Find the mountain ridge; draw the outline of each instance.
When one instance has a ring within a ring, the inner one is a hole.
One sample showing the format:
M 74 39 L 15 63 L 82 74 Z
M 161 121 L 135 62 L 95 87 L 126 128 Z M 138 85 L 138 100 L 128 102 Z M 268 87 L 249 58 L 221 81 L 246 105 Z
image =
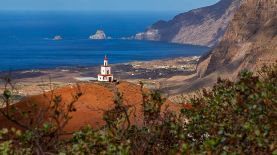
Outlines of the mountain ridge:
M 217 44 L 223 35 L 226 29 L 229 22 L 232 18 L 236 9 L 239 7 L 241 0 L 222 0 L 217 3 L 213 5 L 192 10 L 175 16 L 172 20 L 166 21 L 161 20 L 155 23 L 149 28 L 144 32 L 136 34 L 135 39 L 140 40 L 166 41 L 169 42 L 185 44 L 191 44 L 198 45 L 207 46 L 211 47 Z
M 249 70 L 257 74 L 260 69 L 265 65 L 271 65 L 277 62 L 277 0 L 243 0 L 240 7 L 230 22 L 222 39 L 216 46 L 207 53 L 201 57 L 198 63 L 196 73 L 192 78 L 180 80 L 177 87 L 171 86 L 163 88 L 169 90 L 171 94 L 176 94 L 193 92 L 203 88 L 211 88 L 217 81 L 218 77 L 223 79 L 236 80 L 240 72 L 244 70 Z

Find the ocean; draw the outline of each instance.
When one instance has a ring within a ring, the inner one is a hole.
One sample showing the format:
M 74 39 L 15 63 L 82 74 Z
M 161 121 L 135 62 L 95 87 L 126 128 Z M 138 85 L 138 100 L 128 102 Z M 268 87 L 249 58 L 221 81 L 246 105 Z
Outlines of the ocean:
M 151 24 L 160 19 L 167 20 L 173 17 L 175 13 L 169 12 L 78 12 L 0 12 L 0 71 L 15 70 L 35 69 L 52 68 L 64 66 L 75 66 L 79 67 L 97 65 L 102 63 L 104 55 L 108 55 L 110 63 L 123 63 L 133 61 L 141 61 L 158 59 L 173 58 L 183 56 L 189 56 L 200 55 L 209 50 L 210 48 L 198 46 L 174 44 L 162 42 L 123 40 L 119 38 L 128 37 L 143 31 Z M 110 40 L 88 40 L 89 36 L 95 33 L 99 29 L 104 30 L 107 36 L 115 38 Z M 63 40 L 53 41 L 52 38 L 57 35 L 62 36 Z

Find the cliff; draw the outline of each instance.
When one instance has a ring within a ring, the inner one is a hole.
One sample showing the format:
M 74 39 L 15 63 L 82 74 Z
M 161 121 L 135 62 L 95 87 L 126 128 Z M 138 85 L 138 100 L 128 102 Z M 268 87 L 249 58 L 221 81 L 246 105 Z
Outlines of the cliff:
M 177 94 L 187 92 L 191 92 L 206 87 L 211 87 L 217 80 L 220 77 L 225 79 L 236 80 L 239 72 L 245 69 L 255 72 L 265 64 L 269 65 L 277 61 L 277 0 L 243 0 L 240 7 L 235 14 L 233 18 L 230 22 L 222 39 L 211 51 L 201 57 L 197 66 L 197 73 L 188 79 L 179 80 L 179 82 L 174 82 L 175 87 L 167 87 L 163 88 L 170 92 L 170 94 Z
M 244 0 L 241 7 L 235 15 L 233 19 L 228 27 L 226 32 L 222 40 L 217 47 L 216 47 L 210 52 L 205 56 L 200 59 L 200 63 L 198 65 L 198 75 L 201 77 L 207 76 L 211 74 L 218 73 L 227 75 L 231 78 L 237 75 L 238 72 L 244 69 L 249 69 L 254 71 L 258 68 L 265 64 L 272 63 L 277 60 L 277 0 Z
M 146 32 L 138 33 L 135 37 L 135 39 L 142 40 L 147 40 L 164 41 L 177 43 L 209 46 L 213 46 L 219 42 L 223 35 L 229 22 L 233 17 L 235 10 L 240 6 L 240 0 L 221 0 L 221 1 L 211 6 L 201 8 L 186 12 L 176 16 L 172 20 L 168 21 L 159 21 L 151 26 Z

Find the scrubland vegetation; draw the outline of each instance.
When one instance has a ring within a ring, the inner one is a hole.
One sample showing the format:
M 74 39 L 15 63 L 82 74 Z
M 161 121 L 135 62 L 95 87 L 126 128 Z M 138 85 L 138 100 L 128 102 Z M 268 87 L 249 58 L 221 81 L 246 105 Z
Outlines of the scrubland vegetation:
M 82 92 L 75 92 L 74 99 L 67 107 L 62 107 L 61 96 L 53 96 L 49 102 L 49 106 L 36 115 L 32 114 L 32 110 L 28 111 L 22 111 L 11 104 L 14 96 L 11 81 L 5 78 L 6 88 L 1 97 L 1 116 L 5 118 L 20 128 L 5 128 L 0 130 L 0 154 L 82 154 L 192 154 L 270 154 L 277 155 L 277 64 L 264 67 L 256 74 L 248 71 L 244 71 L 239 74 L 237 81 L 233 82 L 228 80 L 219 79 L 216 85 L 210 90 L 205 89 L 190 99 L 184 99 L 183 109 L 180 112 L 162 111 L 161 108 L 165 100 L 159 91 L 151 91 L 147 93 L 143 93 L 143 122 L 139 124 L 134 124 L 130 122 L 131 114 L 127 105 L 123 104 L 122 95 L 120 92 L 115 92 L 114 108 L 105 112 L 103 119 L 107 124 L 101 128 L 95 129 L 88 126 L 74 133 L 64 133 L 63 126 L 71 120 L 70 113 L 77 110 L 73 104 L 82 96 Z M 15 115 L 20 115 L 30 121 L 32 121 L 31 125 L 15 120 Z M 33 108 L 37 108 L 35 102 Z

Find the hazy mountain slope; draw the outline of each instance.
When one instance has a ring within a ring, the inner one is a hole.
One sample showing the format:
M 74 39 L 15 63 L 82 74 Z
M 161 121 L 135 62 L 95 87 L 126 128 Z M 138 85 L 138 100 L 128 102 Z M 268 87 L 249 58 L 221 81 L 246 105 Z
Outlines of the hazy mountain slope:
M 145 32 L 137 34 L 135 38 L 141 40 L 149 40 L 164 41 L 178 43 L 191 44 L 208 46 L 212 46 L 216 44 L 220 39 L 224 33 L 229 22 L 232 18 L 235 11 L 239 6 L 241 0 L 222 0 L 214 5 L 197 9 L 187 12 L 178 15 L 173 19 L 169 21 L 160 21 L 154 24 Z
M 230 23 L 220 43 L 215 48 L 205 55 L 200 58 L 200 61 L 197 67 L 197 73 L 193 78 L 181 80 L 178 82 L 174 82 L 175 86 L 171 86 L 163 88 L 170 92 L 172 94 L 176 94 L 186 92 L 191 92 L 204 87 L 210 87 L 216 82 L 218 77 L 227 78 L 233 80 L 235 80 L 239 72 L 244 69 L 248 69 L 254 71 L 261 68 L 262 65 L 277 62 L 277 0 L 243 0 L 240 8 L 235 14 L 233 19 Z
M 242 5 L 238 12 L 235 14 L 234 18 L 230 24 L 222 40 L 217 47 L 213 49 L 210 53 L 203 57 L 202 57 L 198 66 L 198 73 L 201 77 L 206 76 L 212 73 L 217 72 L 236 75 L 240 70 L 244 69 L 248 69 L 255 70 L 260 66 L 265 63 L 269 63 L 273 62 L 277 60 L 277 0 L 244 0 Z

